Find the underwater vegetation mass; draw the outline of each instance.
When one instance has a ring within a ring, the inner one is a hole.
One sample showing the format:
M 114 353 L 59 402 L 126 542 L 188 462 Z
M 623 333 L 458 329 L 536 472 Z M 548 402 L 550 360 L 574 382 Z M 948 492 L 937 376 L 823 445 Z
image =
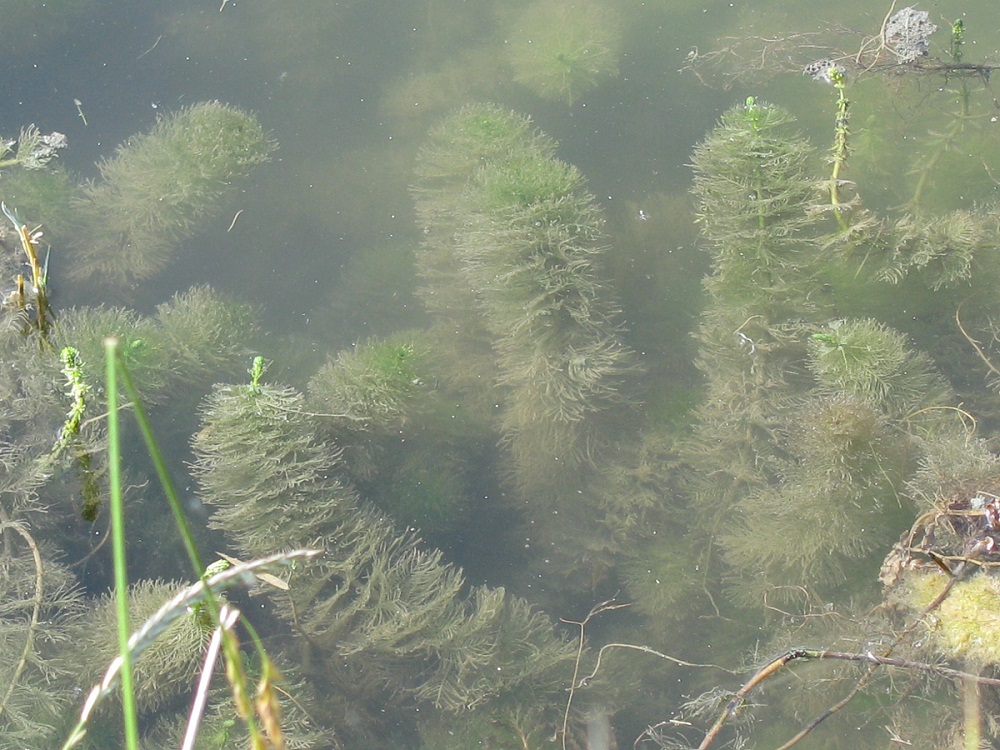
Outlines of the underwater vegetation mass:
M 195 438 L 196 471 L 205 501 L 214 508 L 212 523 L 232 536 L 241 554 L 260 555 L 306 539 L 325 551 L 318 562 L 290 578 L 289 604 L 280 608 L 315 647 L 313 668 L 332 690 L 363 690 L 412 698 L 450 712 L 501 710 L 518 686 L 530 684 L 533 690 L 557 690 L 564 679 L 574 648 L 555 633 L 548 618 L 502 588 L 483 586 L 467 588 L 460 570 L 442 560 L 441 552 L 424 548 L 413 532 L 397 530 L 391 521 L 363 500 L 340 469 L 340 449 L 318 438 L 305 397 L 291 389 L 268 386 L 228 386 L 217 389 L 205 406 L 204 425 Z M 262 527 L 261 517 L 272 519 Z
M 196 104 L 161 119 L 148 133 L 136 136 L 118 149 L 116 156 L 99 163 L 100 179 L 85 185 L 76 208 L 79 216 L 70 265 L 75 279 L 92 279 L 123 287 L 151 278 L 166 266 L 180 242 L 218 209 L 218 201 L 259 164 L 267 161 L 275 146 L 253 115 L 216 101 Z
M 204 599 L 169 611 L 170 624 L 144 645 L 133 676 L 143 748 L 184 744 L 193 690 L 204 701 L 198 748 L 279 747 L 324 750 L 394 747 L 511 750 L 710 747 L 800 743 L 980 748 L 996 742 L 1000 540 L 1000 462 L 997 451 L 997 210 L 986 194 L 934 203 L 959 142 L 981 131 L 975 102 L 991 68 L 968 69 L 958 21 L 943 57 L 930 40 L 939 30 L 928 14 L 908 7 L 890 15 L 855 54 L 834 54 L 804 66 L 814 85 L 831 87 L 832 147 L 820 151 L 789 108 L 750 97 L 725 110 L 691 152 L 693 214 L 708 267 L 687 336 L 695 361 L 653 371 L 674 352 L 642 353 L 621 309 L 622 294 L 648 294 L 629 310 L 669 308 L 653 277 L 640 290 L 615 288 L 615 271 L 647 248 L 611 255 L 643 233 L 617 229 L 557 140 L 502 104 L 465 103 L 433 127 L 417 149 L 410 193 L 416 215 L 412 261 L 397 247 L 359 254 L 341 284 L 391 269 L 401 311 L 417 299 L 425 308 L 399 331 L 386 319 L 360 339 L 346 322 L 307 373 L 259 354 L 270 345 L 254 308 L 199 285 L 139 311 L 124 305 L 54 305 L 35 221 L 52 213 L 55 239 L 72 233 L 71 278 L 141 290 L 275 146 L 252 115 L 219 102 L 200 103 L 164 118 L 99 165 L 100 178 L 79 188 L 58 166 L 52 139 L 27 128 L 0 158 L 4 204 L 0 372 L 0 748 L 57 747 L 119 651 L 116 602 L 106 591 L 110 446 L 125 448 L 131 628 L 156 620 L 177 591 L 203 592 L 224 567 L 240 583 L 210 601 L 245 612 L 218 678 L 195 688 L 203 661 L 226 628 Z M 539 96 L 572 105 L 618 72 L 625 19 L 594 3 L 544 0 L 514 10 L 505 51 L 516 80 Z M 933 134 L 907 142 L 892 189 L 906 198 L 879 208 L 855 170 L 851 108 L 871 102 L 856 90 L 889 69 L 900 100 L 911 76 L 935 76 L 941 88 L 919 87 L 914 99 L 940 97 Z M 131 417 L 147 412 L 177 452 L 169 469 L 184 479 L 185 513 L 198 520 L 190 543 L 222 555 L 211 571 L 180 569 L 171 528 Z M 117 691 L 109 691 L 72 746 L 115 747 L 123 730 Z M 119 408 L 100 374 L 108 336 L 117 340 L 116 362 L 139 386 Z M 793 668 L 799 690 L 765 689 L 771 678 Z M 368 285 L 339 301 L 341 310 L 381 287 Z M 126 423 L 123 446 L 107 427 L 113 415 Z M 698 382 L 673 382 L 686 365 Z
M 492 348 L 498 374 L 488 377 L 511 394 L 504 399 L 500 428 L 514 455 L 515 469 L 523 486 L 540 488 L 578 470 L 593 452 L 600 415 L 626 403 L 624 384 L 636 364 L 622 339 L 617 304 L 602 271 L 601 257 L 607 248 L 602 216 L 579 170 L 553 157 L 554 144 L 542 134 L 532 133 L 528 120 L 491 105 L 473 105 L 456 114 L 437 129 L 421 154 L 414 191 L 419 216 L 441 220 L 445 236 L 428 240 L 418 256 L 418 268 L 424 280 L 423 298 L 448 299 L 450 279 L 436 270 L 448 259 L 459 276 L 453 285 L 467 297 L 460 308 L 449 307 L 444 316 L 453 320 L 460 311 L 463 317 L 446 325 L 464 330 Z
M 615 10 L 587 0 L 540 0 L 531 5 L 518 16 L 506 33 L 506 55 L 514 73 L 514 79 L 540 97 L 571 105 L 601 83 L 618 75 L 622 33 Z

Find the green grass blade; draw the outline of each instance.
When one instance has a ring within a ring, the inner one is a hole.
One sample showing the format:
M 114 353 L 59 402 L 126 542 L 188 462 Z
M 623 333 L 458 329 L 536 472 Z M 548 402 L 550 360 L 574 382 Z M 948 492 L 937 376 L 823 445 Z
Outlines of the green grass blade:
M 128 613 L 128 580 L 125 545 L 124 515 L 120 463 L 120 440 L 118 420 L 117 373 L 118 343 L 116 338 L 108 338 L 104 340 L 106 368 L 106 389 L 108 408 L 108 449 L 110 497 L 114 571 L 120 656 L 122 660 L 121 677 L 121 688 L 127 750 L 139 750 L 138 718 L 133 686 L 132 657 L 128 646 L 130 625 Z
M 143 404 L 120 352 L 117 355 L 117 369 L 125 390 L 130 400 L 139 427 L 162 488 L 168 500 L 177 526 L 196 576 L 200 577 L 205 574 L 205 568 L 198 553 L 190 527 L 184 514 L 182 506 L 157 443 Z M 217 617 L 218 611 L 216 607 L 211 607 Z

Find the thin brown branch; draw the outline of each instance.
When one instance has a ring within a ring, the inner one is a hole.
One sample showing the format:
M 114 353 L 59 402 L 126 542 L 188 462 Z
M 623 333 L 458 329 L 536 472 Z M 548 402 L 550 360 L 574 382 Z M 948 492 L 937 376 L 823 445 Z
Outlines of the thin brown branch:
M 572 704 L 577 687 L 579 672 L 585 646 L 585 629 L 590 620 L 601 613 L 626 608 L 632 605 L 625 603 L 617 603 L 614 598 L 595 604 L 582 621 L 574 621 L 560 618 L 563 623 L 579 626 L 578 648 L 575 660 L 573 673 L 561 729 L 561 738 L 562 750 L 567 750 L 568 727 Z
M 981 347 L 979 343 L 968 334 L 963 325 L 960 318 L 960 312 L 963 302 L 956 307 L 955 318 L 956 323 L 962 335 L 973 348 L 978 356 L 993 374 L 1000 378 L 1000 371 L 992 363 Z
M 869 652 L 857 654 L 800 648 L 789 650 L 762 667 L 733 696 L 699 745 L 698 750 L 706 750 L 712 745 L 727 723 L 745 703 L 749 694 L 790 662 L 798 660 L 838 659 L 867 663 L 869 667 L 852 688 L 842 699 L 814 718 L 777 750 L 789 750 L 828 718 L 838 712 L 852 701 L 870 682 L 879 667 L 891 666 L 934 673 L 950 677 L 960 677 L 964 679 L 990 679 L 934 665 L 894 658 L 890 656 L 893 650 L 910 635 L 920 622 L 946 599 L 954 586 L 960 580 L 976 552 L 969 559 L 960 561 L 955 567 L 952 575 L 940 593 L 893 641 L 881 656 Z M 982 684 L 1000 684 L 1000 680 L 993 680 Z
M 715 664 L 697 663 L 689 662 L 663 653 L 644 645 L 621 643 L 610 643 L 602 646 L 599 651 L 597 661 L 593 670 L 590 674 L 580 678 L 576 684 L 577 688 L 585 687 L 599 672 L 605 652 L 612 649 L 620 649 L 631 650 L 656 656 L 680 666 L 692 668 L 705 668 L 716 669 L 731 674 L 738 674 L 735 670 L 728 669 Z

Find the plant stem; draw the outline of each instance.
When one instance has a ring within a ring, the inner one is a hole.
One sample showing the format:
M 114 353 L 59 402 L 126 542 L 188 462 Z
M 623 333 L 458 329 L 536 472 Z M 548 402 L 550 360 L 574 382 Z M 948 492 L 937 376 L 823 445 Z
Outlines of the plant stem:
M 130 399 L 133 411 L 162 488 L 166 496 L 190 561 L 196 576 L 201 577 L 205 574 L 205 568 L 198 553 L 190 526 L 184 515 L 182 506 L 157 443 L 139 393 L 123 360 L 120 352 L 115 352 L 116 363 L 124 388 Z M 210 594 L 208 600 L 217 623 L 219 608 Z
M 978 750 L 982 747 L 981 740 L 982 719 L 981 714 L 980 687 L 976 679 L 966 677 L 961 679 L 963 696 L 964 750 Z M 978 668 L 972 669 L 967 665 L 967 671 L 979 673 Z
M 197 575 L 204 580 L 206 572 L 196 547 L 192 531 L 184 515 L 180 501 L 157 443 L 138 391 L 119 351 L 114 353 L 116 365 L 126 391 L 131 399 L 135 416 L 165 495 L 168 499 L 173 515 L 190 561 Z M 226 671 L 238 713 L 248 725 L 248 731 L 255 742 L 262 741 L 250 702 L 246 697 L 248 680 L 242 664 L 238 639 L 231 628 L 222 627 L 221 606 L 212 591 L 208 589 L 205 601 L 211 614 L 213 623 L 220 628 Z M 263 657 L 267 654 L 255 632 L 250 630 Z
M 939 148 L 925 163 L 919 171 L 919 177 L 910 204 L 914 210 L 918 210 L 922 197 L 923 191 L 931 174 L 943 156 L 945 152 L 953 148 L 964 131 L 967 123 L 971 118 L 969 87 L 965 79 L 961 79 L 959 87 L 959 100 L 960 110 L 946 132 L 941 136 Z M 950 52 L 954 64 L 959 65 L 962 59 L 964 40 L 964 26 L 959 19 L 952 25 L 952 41 Z
M 126 562 L 124 516 L 120 464 L 120 439 L 118 426 L 117 365 L 117 339 L 110 337 L 104 340 L 106 367 L 106 389 L 108 408 L 108 438 L 109 484 L 117 619 L 120 657 L 122 662 L 121 673 L 121 688 L 127 750 L 138 750 L 139 744 L 137 709 L 135 701 L 132 670 L 132 656 L 128 646 L 130 626 L 128 610 L 128 579 Z
M 830 197 L 832 207 L 839 226 L 842 231 L 848 229 L 848 224 L 840 209 L 841 204 L 839 194 L 840 174 L 847 161 L 849 128 L 848 123 L 848 115 L 849 101 L 846 96 L 846 81 L 844 73 L 841 69 L 832 65 L 827 72 L 828 77 L 838 92 L 837 113 L 835 121 L 835 136 L 832 152 L 833 168 L 829 185 Z

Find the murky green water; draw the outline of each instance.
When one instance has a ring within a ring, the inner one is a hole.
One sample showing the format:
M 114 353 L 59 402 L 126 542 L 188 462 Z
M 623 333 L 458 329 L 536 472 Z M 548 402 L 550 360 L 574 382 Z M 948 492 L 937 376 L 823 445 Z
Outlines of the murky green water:
M 859 696 L 801 740 L 800 747 L 970 747 L 995 741 L 996 688 L 973 679 L 996 676 L 1000 469 L 995 454 L 997 432 L 1000 109 L 988 78 L 1000 45 L 992 2 L 926 2 L 907 35 L 935 23 L 928 56 L 901 65 L 887 8 L 858 3 L 523 0 L 60 2 L 0 1 L 5 78 L 0 133 L 9 140 L 31 124 L 69 139 L 44 171 L 0 163 L 0 192 L 15 221 L 4 231 L 0 395 L 1 641 L 0 748 L 60 746 L 89 688 L 115 654 L 108 529 L 101 337 L 120 337 L 207 560 L 217 551 L 246 560 L 305 546 L 324 550 L 319 560 L 271 570 L 290 588 L 230 592 L 278 664 L 289 748 L 674 748 L 739 741 L 778 748 L 860 685 Z M 193 577 L 136 430 L 126 417 L 127 512 L 135 626 Z M 186 614 L 140 660 L 139 697 L 144 747 L 179 747 L 210 626 Z M 197 748 L 247 746 L 219 671 Z M 64 345 L 79 349 L 88 401 L 79 434 L 60 433 L 71 399 L 57 354 Z M 22 256 L 20 222 L 48 259 L 46 319 Z M 82 745 L 120 747 L 115 698 Z M 844 66 L 844 93 L 800 71 L 824 58 Z M 715 738 L 712 726 L 742 685 L 746 700 Z M 847 135 L 846 162 L 833 182 L 837 130 Z M 252 681 L 264 671 L 242 631 Z M 247 371 L 257 354 L 268 363 L 258 384 Z

